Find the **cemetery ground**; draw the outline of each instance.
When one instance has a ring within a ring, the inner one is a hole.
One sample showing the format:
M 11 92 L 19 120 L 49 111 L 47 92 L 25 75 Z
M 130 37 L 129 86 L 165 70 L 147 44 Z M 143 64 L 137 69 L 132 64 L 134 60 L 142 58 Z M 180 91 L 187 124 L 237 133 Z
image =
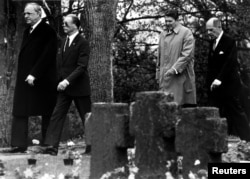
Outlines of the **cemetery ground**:
M 54 179 L 60 178 L 62 179 L 67 177 L 72 178 L 73 174 L 77 178 L 85 179 L 89 179 L 90 165 L 90 161 L 91 155 L 82 155 L 84 152 L 86 147 L 84 141 L 78 139 L 73 141 L 74 145 L 72 146 L 68 146 L 67 143 L 61 143 L 59 149 L 58 156 L 53 156 L 46 154 L 42 154 L 38 153 L 41 147 L 37 146 L 30 146 L 27 153 L 19 153 L 15 154 L 5 153 L 0 153 L 0 159 L 3 164 L 3 169 L 4 173 L 0 178 L 8 179 L 43 178 L 49 179 L 56 178 Z M 68 158 L 70 150 L 74 152 L 74 161 L 73 165 L 64 165 L 64 159 Z M 27 160 L 31 158 L 36 158 L 36 165 L 29 165 Z M 8 148 L 1 148 L 0 152 L 5 150 Z
M 4 175 L 0 176 L 0 178 L 9 179 L 23 179 L 27 178 L 34 179 L 32 178 L 47 179 L 54 178 L 56 179 L 73 178 L 71 174 L 75 171 L 80 179 L 89 179 L 90 173 L 90 165 L 91 155 L 81 155 L 80 162 L 79 164 L 75 161 L 73 165 L 66 166 L 63 161 L 67 156 L 69 151 L 74 151 L 81 154 L 85 151 L 85 145 L 84 141 L 78 139 L 73 141 L 75 145 L 70 147 L 65 143 L 60 144 L 59 152 L 57 156 L 53 156 L 41 154 L 37 154 L 33 155 L 37 150 L 37 146 L 33 146 L 29 147 L 29 153 L 25 154 L 18 154 L 0 153 L 0 159 L 3 164 Z M 229 137 L 228 144 L 228 152 L 222 155 L 222 161 L 231 163 L 232 162 L 236 163 L 250 161 L 250 144 L 240 140 L 234 137 Z M 123 179 L 128 178 L 129 173 L 127 175 L 119 170 L 115 170 L 110 172 L 108 176 L 104 178 L 121 178 Z M 36 157 L 37 161 L 36 165 L 28 165 L 27 160 L 32 157 Z M 6 148 L 2 148 L 0 151 L 6 150 Z M 129 155 L 130 158 L 134 156 L 133 155 Z M 198 163 L 193 165 L 199 165 Z

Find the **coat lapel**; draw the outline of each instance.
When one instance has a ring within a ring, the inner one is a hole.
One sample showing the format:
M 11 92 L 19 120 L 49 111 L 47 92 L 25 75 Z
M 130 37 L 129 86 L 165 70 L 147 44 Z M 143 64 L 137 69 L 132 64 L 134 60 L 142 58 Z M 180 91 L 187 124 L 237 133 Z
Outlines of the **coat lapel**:
M 217 45 L 214 51 L 216 53 L 217 52 L 222 48 L 223 44 L 227 44 L 223 41 L 225 41 L 225 36 L 223 32 L 223 35 L 222 35 L 220 40 Z
M 23 43 L 22 41 L 21 50 L 20 48 L 21 52 L 23 48 L 30 42 L 31 38 L 31 34 L 29 32 L 29 28 L 25 29 L 25 30 L 23 34 Z
M 23 42 L 21 46 L 21 51 L 24 47 L 28 46 L 26 45 L 30 43 L 29 42 L 34 38 L 32 38 L 35 34 L 39 32 L 42 27 L 42 23 L 44 22 L 40 22 L 37 27 L 33 30 L 31 34 L 29 32 L 29 28 L 25 29 L 24 34 Z
M 60 59 L 61 64 L 63 60 L 64 61 L 65 58 L 63 57 L 65 56 L 64 51 L 64 47 L 66 40 L 66 38 L 65 38 L 62 43 L 61 45 L 60 52 L 61 61 Z
M 78 34 L 73 40 L 68 49 L 64 52 L 63 49 L 66 39 L 65 38 L 63 43 L 62 50 L 62 56 L 63 54 L 62 58 L 63 56 L 62 60 L 63 58 L 63 63 L 64 63 L 69 59 L 71 59 L 69 57 L 71 53 L 72 49 L 73 47 L 74 49 L 74 47 L 77 43 L 78 39 L 80 38 L 80 34 Z
M 28 41 L 30 33 L 29 35 L 29 28 L 25 29 L 25 30 L 23 34 L 23 38 L 21 46 L 21 50 L 20 48 L 21 51 L 24 47 L 24 45 L 25 47 Z

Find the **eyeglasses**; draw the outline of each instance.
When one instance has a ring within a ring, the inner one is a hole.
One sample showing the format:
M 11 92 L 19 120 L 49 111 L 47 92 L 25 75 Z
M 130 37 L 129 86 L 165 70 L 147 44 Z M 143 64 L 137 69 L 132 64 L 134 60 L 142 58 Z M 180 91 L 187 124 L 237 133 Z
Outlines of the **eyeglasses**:
M 64 26 L 69 27 L 69 26 L 68 22 L 63 22 L 62 26 Z
M 23 14 L 24 16 L 27 15 L 29 16 L 34 14 L 36 13 L 24 12 Z

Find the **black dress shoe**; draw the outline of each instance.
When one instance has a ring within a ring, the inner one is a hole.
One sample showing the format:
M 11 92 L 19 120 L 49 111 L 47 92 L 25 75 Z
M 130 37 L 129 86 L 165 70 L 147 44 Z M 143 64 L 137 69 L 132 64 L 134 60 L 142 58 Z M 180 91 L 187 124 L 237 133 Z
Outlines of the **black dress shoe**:
M 56 156 L 58 153 L 58 148 L 56 147 L 51 146 L 47 147 L 44 151 L 43 154 L 48 154 L 54 156 Z
M 26 153 L 27 147 L 14 147 L 9 150 L 2 151 L 5 153 Z

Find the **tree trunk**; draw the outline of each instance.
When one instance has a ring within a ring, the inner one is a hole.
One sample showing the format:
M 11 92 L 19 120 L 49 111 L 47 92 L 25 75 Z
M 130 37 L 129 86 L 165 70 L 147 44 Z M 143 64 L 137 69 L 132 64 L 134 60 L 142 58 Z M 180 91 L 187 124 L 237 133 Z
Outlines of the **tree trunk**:
M 2 71 L 3 73 L 3 65 L 5 53 L 5 45 L 4 40 L 5 24 L 5 20 L 6 16 L 5 18 L 4 5 L 4 1 L 0 1 L 0 76 L 4 75 L 3 74 Z
M 112 53 L 111 55 L 112 42 L 114 34 L 114 30 L 116 23 L 116 9 L 118 0 L 87 0 L 86 8 L 87 12 L 87 24 L 89 32 L 88 37 L 90 44 L 91 51 L 89 69 L 91 81 L 92 97 L 92 102 L 113 102 L 113 85 L 112 62 Z
M 18 56 L 20 45 L 22 39 L 23 25 L 23 17 L 19 15 L 23 12 L 24 3 L 20 1 L 13 2 L 13 1 L 6 0 L 0 2 L 0 28 L 1 34 L 0 38 L 1 44 L 0 62 L 1 68 L 0 89 L 0 114 L 1 118 L 0 123 L 0 146 L 4 146 L 9 145 L 10 133 L 10 123 L 12 116 L 11 112 L 12 108 L 13 100 L 13 96 L 15 80 L 16 72 L 16 64 Z M 2 23 L 4 24 L 2 27 Z
M 1 117 L 3 112 L 2 106 L 2 102 L 4 97 L 3 93 L 2 82 L 3 84 L 2 76 L 4 75 L 3 70 L 4 72 L 4 65 L 6 49 L 5 47 L 4 38 L 5 27 L 4 26 L 5 22 L 4 18 L 5 19 L 4 5 L 4 1 L 0 1 L 0 76 L 1 74 L 0 82 L 0 111 Z M 4 120 L 0 120 L 0 146 L 2 145 L 4 138 L 5 127 L 4 126 Z

